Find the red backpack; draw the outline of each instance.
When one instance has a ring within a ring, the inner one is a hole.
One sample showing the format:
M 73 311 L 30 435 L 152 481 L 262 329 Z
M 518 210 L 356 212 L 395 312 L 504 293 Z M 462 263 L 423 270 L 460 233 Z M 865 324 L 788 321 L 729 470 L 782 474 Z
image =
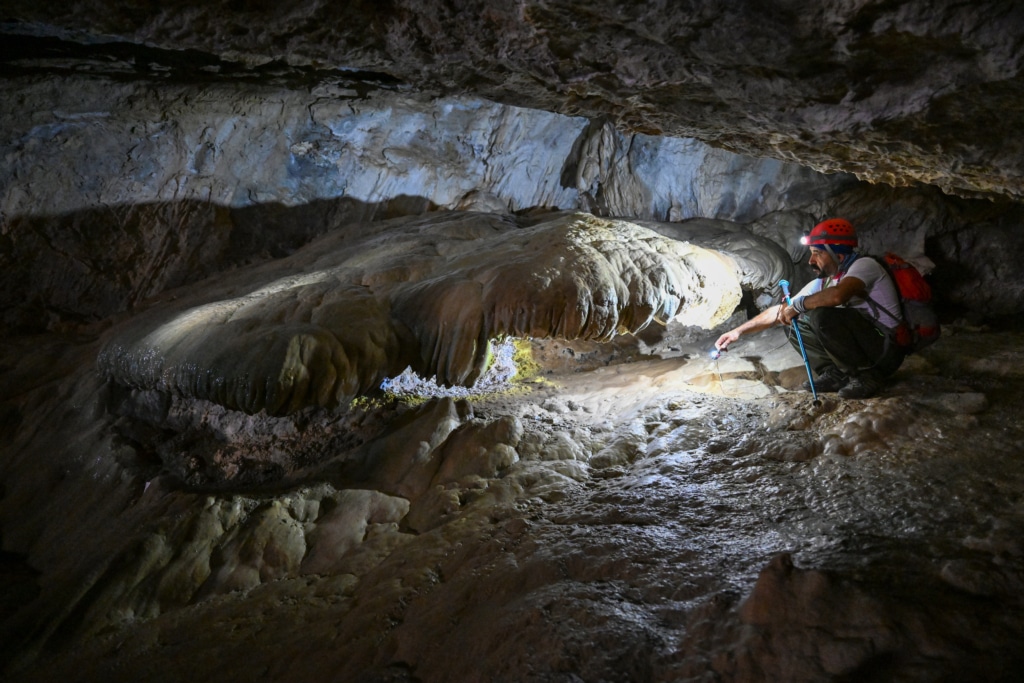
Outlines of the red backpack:
M 930 286 L 916 267 L 899 256 L 888 251 L 883 258 L 873 257 L 886 269 L 898 290 L 903 321 L 896 329 L 896 343 L 909 353 L 921 350 L 939 338 L 941 331 L 937 316 L 932 306 L 932 291 Z

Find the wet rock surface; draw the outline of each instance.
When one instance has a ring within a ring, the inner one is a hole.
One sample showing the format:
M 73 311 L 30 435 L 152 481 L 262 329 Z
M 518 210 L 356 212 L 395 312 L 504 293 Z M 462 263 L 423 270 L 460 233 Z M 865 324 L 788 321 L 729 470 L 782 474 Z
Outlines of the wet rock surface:
M 52 439 L 76 441 L 58 461 L 29 461 L 40 440 L 18 428 L 5 452 L 4 542 L 39 571 L 37 594 L 22 592 L 4 626 L 10 680 L 224 680 L 334 678 L 400 680 L 533 680 L 826 680 L 859 679 L 946 680 L 948 676 L 1010 681 L 1020 662 L 1021 518 L 1019 396 L 1013 360 L 1021 347 L 1017 335 L 954 326 L 924 356 L 912 357 L 879 397 L 859 402 L 826 397 L 820 407 L 796 389 L 803 370 L 782 334 L 754 337 L 716 363 L 697 353 L 709 340 L 674 334 L 675 356 L 633 354 L 628 361 L 537 376 L 516 394 L 355 407 L 348 412 L 314 411 L 289 418 L 246 417 L 209 404 L 125 394 L 103 407 L 87 371 L 60 382 L 90 415 L 51 426 Z M 166 444 L 195 443 L 201 433 L 211 447 L 187 447 L 219 480 L 191 480 Z M 18 396 L 13 406 L 54 404 L 52 384 Z M 243 469 L 281 468 L 274 477 L 246 479 Z M 116 463 L 88 453 L 119 452 Z M 540 359 L 554 342 L 535 343 Z

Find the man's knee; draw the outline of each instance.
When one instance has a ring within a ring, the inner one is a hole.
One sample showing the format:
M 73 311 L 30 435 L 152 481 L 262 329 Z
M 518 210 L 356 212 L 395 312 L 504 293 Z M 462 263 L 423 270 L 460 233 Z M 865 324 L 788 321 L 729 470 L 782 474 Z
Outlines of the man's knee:
M 831 307 L 812 309 L 808 313 L 807 324 L 819 338 L 826 339 L 843 332 L 854 320 L 851 316 L 862 317 L 859 313 L 851 309 Z

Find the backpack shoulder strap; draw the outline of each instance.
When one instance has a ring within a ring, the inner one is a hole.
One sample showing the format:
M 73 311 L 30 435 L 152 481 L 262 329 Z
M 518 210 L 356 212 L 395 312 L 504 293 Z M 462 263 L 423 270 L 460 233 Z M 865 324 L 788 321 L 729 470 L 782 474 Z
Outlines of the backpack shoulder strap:
M 903 298 L 896 280 L 888 264 L 884 259 L 874 255 L 867 256 L 879 264 L 892 284 L 897 296 L 897 302 L 900 309 L 901 320 L 897 318 L 887 309 L 879 303 L 865 291 L 864 298 L 875 313 L 877 320 L 879 312 L 885 313 L 895 324 L 895 326 L 906 323 L 907 317 Z

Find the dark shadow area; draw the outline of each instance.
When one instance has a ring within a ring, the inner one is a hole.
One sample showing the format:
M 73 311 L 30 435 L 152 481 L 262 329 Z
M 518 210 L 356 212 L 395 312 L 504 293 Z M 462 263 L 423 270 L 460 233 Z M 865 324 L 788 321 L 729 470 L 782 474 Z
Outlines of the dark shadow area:
M 193 49 L 173 50 L 132 43 L 115 41 L 83 44 L 49 36 L 30 35 L 28 27 L 16 22 L 0 23 L 0 62 L 7 77 L 59 74 L 71 75 L 84 73 L 120 81 L 150 80 L 161 83 L 198 84 L 220 82 L 238 82 L 273 85 L 295 89 L 311 88 L 321 83 L 343 84 L 363 98 L 373 91 L 396 89 L 404 83 L 388 73 L 296 66 L 277 60 L 255 65 L 229 61 L 212 54 Z
M 935 263 L 935 269 L 927 278 L 932 286 L 941 323 L 961 319 L 971 324 L 995 324 L 1005 327 L 1005 321 L 1018 319 L 1024 297 L 1024 285 L 1019 276 L 1019 265 L 1024 259 L 1024 243 L 1020 238 L 1020 227 L 1024 222 L 1024 206 L 1004 200 L 983 201 L 949 198 L 949 204 L 954 213 L 956 229 L 944 231 L 925 240 L 925 251 Z
M 5 623 L 22 609 L 32 603 L 40 595 L 40 588 L 37 581 L 39 573 L 29 565 L 24 555 L 0 550 L 0 624 Z M 5 638 L 0 640 L 0 664 L 4 664 L 12 659 L 17 653 L 19 643 L 15 640 Z M 0 538 L 0 547 L 2 547 L 2 538 Z
M 1019 236 L 1020 226 L 1024 219 L 1019 208 L 1014 207 L 1008 211 L 992 217 L 983 216 L 960 231 L 933 237 L 927 241 L 927 252 L 932 255 L 937 267 L 930 278 L 937 301 L 945 303 L 941 311 L 947 320 L 962 318 L 972 324 L 1014 320 L 1019 317 L 1021 303 L 1024 299 L 1024 284 L 1017 275 L 1017 268 L 1024 258 L 1024 245 Z
M 399 195 L 383 202 L 368 203 L 348 198 L 317 200 L 296 207 L 272 203 L 233 209 L 199 201 L 158 202 L 93 208 L 61 215 L 16 216 L 8 222 L 5 233 L 0 236 L 0 323 L 9 335 L 72 331 L 129 310 L 138 304 L 169 289 L 195 282 L 223 270 L 288 255 L 317 236 L 343 226 L 424 213 L 437 208 L 427 198 Z

